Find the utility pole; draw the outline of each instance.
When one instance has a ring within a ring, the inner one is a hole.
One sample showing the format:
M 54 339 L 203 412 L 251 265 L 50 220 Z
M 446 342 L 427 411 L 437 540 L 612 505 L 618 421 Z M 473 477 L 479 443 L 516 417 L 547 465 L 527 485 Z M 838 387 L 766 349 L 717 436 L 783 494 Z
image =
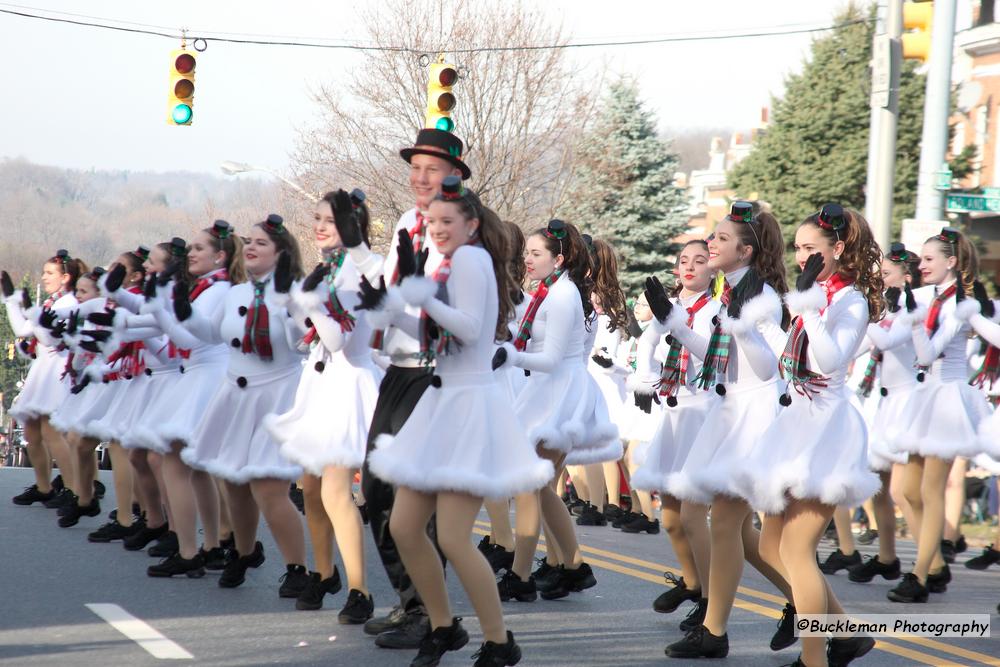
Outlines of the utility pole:
M 884 77 L 881 71 L 883 64 L 878 60 L 879 48 L 879 41 L 885 32 L 885 21 L 882 13 L 884 8 L 881 2 L 877 9 L 878 14 L 875 32 L 873 36 L 872 56 L 870 61 L 872 78 L 870 93 L 870 120 L 867 169 L 865 193 L 865 218 L 874 226 L 874 214 L 875 186 L 877 178 L 878 162 L 878 151 L 880 131 L 880 117 L 877 112 L 878 101 L 881 97 L 881 81 Z
M 931 32 L 931 46 L 924 107 L 924 123 L 922 132 L 915 219 L 919 221 L 943 220 L 943 191 L 939 189 L 939 175 L 944 169 L 948 137 L 948 122 L 951 98 L 950 79 L 952 65 L 956 10 L 956 0 L 937 0 L 934 4 L 934 14 Z
M 873 61 L 877 64 L 884 63 L 884 71 L 873 71 L 872 106 L 873 125 L 878 125 L 878 136 L 874 188 L 871 181 L 866 201 L 869 221 L 872 225 L 876 241 L 887 253 L 891 242 L 891 229 L 894 194 L 894 182 L 902 56 L 901 38 L 903 25 L 902 10 L 902 0 L 889 0 L 885 20 L 885 34 L 876 36 L 873 51 Z M 876 89 L 876 84 L 885 91 Z

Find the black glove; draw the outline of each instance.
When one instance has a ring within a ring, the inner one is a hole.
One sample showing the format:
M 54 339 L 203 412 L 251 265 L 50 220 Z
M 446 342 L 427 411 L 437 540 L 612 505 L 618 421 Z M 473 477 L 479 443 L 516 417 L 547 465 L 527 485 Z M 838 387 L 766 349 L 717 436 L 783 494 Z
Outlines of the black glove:
M 50 330 L 53 328 L 58 318 L 56 312 L 47 308 L 42 310 L 39 316 L 39 325 Z
M 156 296 L 156 290 L 158 279 L 157 273 L 153 272 L 148 277 L 144 286 L 143 294 L 146 302 L 152 301 Z
M 182 322 L 186 320 L 191 316 L 192 312 L 189 296 L 189 288 L 186 282 L 179 280 L 174 284 L 173 297 L 173 305 L 174 313 L 178 321 Z
M 669 299 L 660 281 L 654 276 L 649 276 L 645 282 L 645 289 L 644 294 L 648 304 L 654 316 L 661 324 L 665 323 L 673 307 L 672 303 Z
M 57 339 L 61 338 L 66 331 L 66 324 L 64 320 L 59 320 L 52 328 L 50 331 L 50 335 Z
M 74 335 L 77 330 L 79 322 L 79 310 L 75 311 L 72 311 L 67 319 L 66 333 L 70 335 Z
M 811 288 L 815 283 L 817 278 L 822 272 L 825 266 L 821 253 L 814 253 L 808 257 L 802 270 L 796 282 L 796 289 L 800 292 L 804 292 Z
M 0 289 L 2 289 L 3 296 L 6 298 L 13 296 L 15 289 L 11 278 L 7 271 L 0 272 Z
M 109 294 L 112 294 L 120 288 L 124 281 L 127 271 L 124 265 L 116 262 L 106 276 L 105 283 L 106 289 Z
M 109 327 L 113 326 L 114 321 L 114 317 L 113 313 L 105 311 L 106 312 L 95 312 L 88 315 L 87 314 L 86 321 L 99 326 Z
M 424 248 L 416 255 L 416 270 L 415 275 L 419 277 L 425 277 L 425 267 L 429 254 L 429 248 Z
M 23 310 L 28 311 L 32 306 L 32 301 L 29 289 L 22 289 L 22 297 L 21 301 Z
M 112 336 L 112 332 L 108 330 L 86 329 L 81 331 L 81 336 L 86 336 L 96 341 L 105 342 Z
M 499 347 L 496 351 L 493 357 L 491 365 L 493 371 L 495 371 L 501 367 L 506 363 L 508 356 L 507 350 L 503 347 Z
M 651 394 L 645 394 L 634 392 L 634 402 L 635 406 L 645 413 L 651 414 L 652 406 L 654 400 L 659 406 L 660 402 L 658 397 L 655 393 Z
M 166 285 L 181 268 L 181 260 L 174 260 L 157 277 L 157 286 L 162 287 Z
M 294 280 L 291 268 L 291 255 L 287 252 L 281 252 L 278 257 L 274 273 L 274 287 L 276 292 L 282 294 L 288 294 L 291 288 Z
M 101 347 L 100 342 L 88 340 L 80 341 L 79 346 L 80 348 L 89 352 L 97 354 L 101 353 Z
M 81 380 L 76 384 L 70 390 L 72 394 L 79 394 L 90 382 L 90 375 L 84 374 Z
M 417 267 L 417 260 L 412 241 L 409 234 L 405 229 L 400 229 L 398 235 L 397 258 L 397 268 L 398 278 L 400 282 L 405 278 L 416 273 Z
M 598 354 L 594 354 L 591 358 L 594 362 L 603 368 L 611 368 L 614 364 L 613 360 L 608 357 Z
M 978 280 L 973 283 L 973 294 L 975 299 L 980 303 L 982 315 L 989 319 L 993 318 L 996 311 L 994 303 L 989 297 L 983 284 Z
M 360 283 L 360 302 L 356 310 L 377 310 L 381 305 L 386 296 L 387 292 L 384 277 L 380 277 L 378 288 L 374 287 L 364 275 Z
M 643 330 L 634 316 L 633 312 L 628 312 L 627 318 L 626 331 L 631 338 L 639 339 L 642 336 Z
M 966 294 L 964 284 L 960 277 L 956 282 L 956 292 L 955 294 L 957 303 L 960 303 L 966 299 Z
M 731 295 L 730 303 L 727 309 L 727 313 L 731 318 L 738 319 L 741 315 L 743 306 L 749 301 L 762 293 L 765 283 L 764 279 L 758 275 L 755 271 L 751 270 L 744 277 L 733 291 Z
M 330 272 L 330 265 L 324 262 L 317 264 L 313 271 L 305 278 L 302 284 L 302 291 L 308 293 L 316 289 L 323 280 Z
M 916 310 L 917 304 L 913 293 L 911 288 L 908 283 L 904 285 L 905 299 L 905 304 L 907 312 L 910 313 Z
M 897 313 L 900 309 L 899 299 L 901 295 L 901 289 L 897 287 L 891 287 L 886 290 L 885 295 L 888 311 L 891 313 Z
M 361 227 L 354 212 L 353 203 L 349 194 L 340 188 L 335 194 L 332 206 L 335 225 L 342 243 L 346 248 L 354 248 L 363 244 Z

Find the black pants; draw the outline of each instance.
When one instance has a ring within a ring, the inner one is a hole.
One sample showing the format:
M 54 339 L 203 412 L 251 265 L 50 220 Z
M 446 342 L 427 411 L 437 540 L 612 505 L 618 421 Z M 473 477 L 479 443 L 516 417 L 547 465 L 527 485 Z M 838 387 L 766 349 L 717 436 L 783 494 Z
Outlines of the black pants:
M 363 468 L 362 483 L 370 526 L 381 561 L 391 584 L 399 595 L 401 606 L 407 610 L 422 606 L 422 602 L 402 562 L 389 530 L 389 519 L 395 495 L 393 486 L 376 475 L 369 469 L 367 457 Z M 373 450 L 377 437 L 382 434 L 396 435 L 412 412 L 423 393 L 430 385 L 433 375 L 431 369 L 390 366 L 381 384 L 378 398 L 368 436 L 367 449 L 368 454 Z M 432 519 L 428 531 L 436 545 L 436 536 Z

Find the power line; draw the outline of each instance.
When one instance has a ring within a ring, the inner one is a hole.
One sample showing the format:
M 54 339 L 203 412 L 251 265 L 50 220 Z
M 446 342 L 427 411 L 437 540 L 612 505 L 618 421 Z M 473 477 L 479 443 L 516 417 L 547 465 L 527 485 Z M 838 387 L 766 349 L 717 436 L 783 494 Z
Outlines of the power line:
M 108 24 L 105 19 L 74 14 L 80 18 L 68 18 L 42 15 L 18 10 L 0 8 L 0 13 L 25 18 L 123 32 L 177 39 L 201 40 L 228 43 L 258 45 L 408 53 L 422 56 L 426 51 L 404 46 L 384 46 L 360 44 L 331 44 L 277 39 L 255 39 L 231 37 L 197 37 L 193 31 L 165 32 L 171 28 L 161 26 L 133 27 Z M 654 38 L 613 41 L 600 41 L 554 44 L 485 47 L 474 47 L 462 49 L 442 49 L 450 54 L 465 54 L 485 52 L 527 51 L 603 47 L 613 47 L 766 37 L 805 34 L 829 31 L 849 26 L 872 22 L 867 19 L 855 19 L 837 24 L 812 27 L 795 28 L 784 30 L 761 30 L 756 32 L 691 35 L 676 35 Z M 81 18 L 89 18 L 95 20 L 86 21 Z

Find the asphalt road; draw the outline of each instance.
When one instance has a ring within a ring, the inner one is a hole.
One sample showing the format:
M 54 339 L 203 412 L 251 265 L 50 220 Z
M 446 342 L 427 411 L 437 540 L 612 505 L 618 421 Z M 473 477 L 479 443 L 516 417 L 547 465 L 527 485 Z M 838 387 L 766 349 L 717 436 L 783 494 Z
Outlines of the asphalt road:
M 278 578 L 284 571 L 278 552 L 265 527 L 260 533 L 268 559 L 239 589 L 219 589 L 214 572 L 201 579 L 149 579 L 144 568 L 155 561 L 144 554 L 126 552 L 119 544 L 90 544 L 85 536 L 106 518 L 84 518 L 76 528 L 58 529 L 54 510 L 17 507 L 7 500 L 32 481 L 27 469 L 0 469 L 0 665 L 150 665 L 163 662 L 98 615 L 89 605 L 115 605 L 154 628 L 193 663 L 208 665 L 298 665 L 407 666 L 414 653 L 377 649 L 359 627 L 338 626 L 336 616 L 347 592 L 327 597 L 323 611 L 295 611 L 294 601 L 277 598 Z M 561 601 L 506 604 L 507 622 L 524 650 L 521 665 L 598 666 L 684 665 L 664 657 L 662 647 L 680 637 L 677 625 L 689 608 L 685 605 L 671 616 L 653 613 L 650 602 L 664 589 L 663 572 L 677 565 L 664 535 L 626 535 L 609 527 L 579 529 L 586 559 L 594 567 L 599 586 Z M 1000 626 L 995 608 L 1000 600 L 1000 568 L 979 572 L 953 566 L 955 578 L 946 595 L 933 595 L 928 605 L 894 605 L 885 599 L 886 583 L 852 584 L 843 573 L 830 580 L 849 613 L 991 613 L 994 639 L 885 639 L 859 665 L 1000 665 Z M 747 569 L 731 620 L 729 659 L 711 664 L 774 667 L 794 661 L 797 647 L 773 654 L 767 646 L 783 602 L 762 576 Z M 464 616 L 472 640 L 467 648 L 446 656 L 441 665 L 467 665 L 481 637 L 473 612 L 455 576 L 448 579 L 456 615 Z M 370 583 L 378 614 L 388 610 L 394 599 L 368 543 Z M 899 544 L 904 566 L 915 557 L 912 541 Z M 110 473 L 101 471 L 109 492 L 103 508 L 105 515 L 113 506 Z M 155 640 L 147 646 L 170 651 L 171 645 Z

